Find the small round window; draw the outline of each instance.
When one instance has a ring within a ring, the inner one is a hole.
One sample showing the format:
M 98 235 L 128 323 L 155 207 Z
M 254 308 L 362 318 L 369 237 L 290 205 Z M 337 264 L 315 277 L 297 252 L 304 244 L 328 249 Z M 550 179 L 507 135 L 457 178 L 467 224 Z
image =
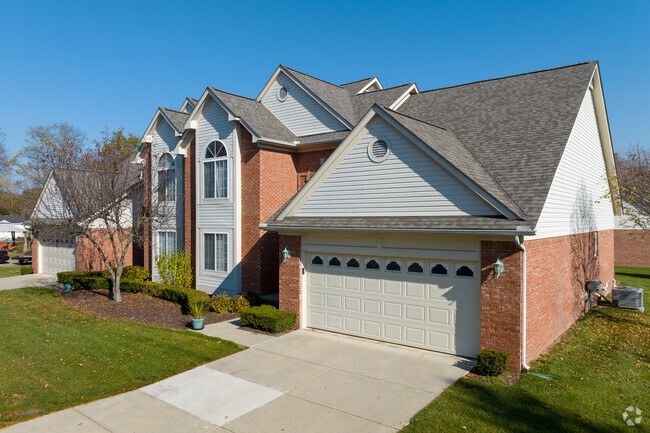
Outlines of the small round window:
M 278 100 L 282 102 L 286 100 L 288 98 L 289 92 L 288 88 L 284 86 L 283 86 L 279 88 L 277 92 L 277 96 Z
M 389 155 L 390 151 L 388 143 L 384 140 L 377 140 L 368 145 L 368 154 L 371 159 L 376 162 L 381 162 L 387 159 Z

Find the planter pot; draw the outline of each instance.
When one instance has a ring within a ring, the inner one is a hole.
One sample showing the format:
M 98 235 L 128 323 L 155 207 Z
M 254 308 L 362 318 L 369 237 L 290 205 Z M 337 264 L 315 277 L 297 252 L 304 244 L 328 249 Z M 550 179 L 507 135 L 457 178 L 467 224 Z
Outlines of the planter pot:
M 67 292 L 71 291 L 72 287 L 72 285 L 68 283 L 65 283 L 64 286 L 64 290 Z
M 204 318 L 197 319 L 193 318 L 192 319 L 192 329 L 196 330 L 200 330 L 204 328 L 203 327 Z

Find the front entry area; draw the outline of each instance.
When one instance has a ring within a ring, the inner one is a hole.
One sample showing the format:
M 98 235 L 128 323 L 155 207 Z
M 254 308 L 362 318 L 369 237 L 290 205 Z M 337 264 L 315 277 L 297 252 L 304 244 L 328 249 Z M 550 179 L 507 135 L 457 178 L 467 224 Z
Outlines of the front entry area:
M 306 274 L 307 318 L 306 323 L 308 327 L 469 357 L 475 357 L 480 347 L 480 268 L 478 262 L 454 260 L 409 257 L 397 255 L 385 256 L 355 255 L 346 250 L 343 254 L 316 251 L 306 252 L 303 258 Z M 453 251 L 449 255 L 437 253 L 442 257 L 453 257 Z

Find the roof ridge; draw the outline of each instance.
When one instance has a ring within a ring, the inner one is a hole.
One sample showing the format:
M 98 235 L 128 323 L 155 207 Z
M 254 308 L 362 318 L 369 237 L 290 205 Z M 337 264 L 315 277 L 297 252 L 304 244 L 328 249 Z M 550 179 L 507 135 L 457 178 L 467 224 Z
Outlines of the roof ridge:
M 187 113 L 182 111 L 169 108 L 165 107 L 161 107 L 159 108 L 175 112 L 186 115 L 190 115 Z
M 291 71 L 299 73 L 314 79 L 322 82 L 336 87 L 341 87 L 338 85 L 325 80 L 297 70 L 289 67 L 285 65 L 282 65 L 282 66 Z
M 378 79 L 377 75 L 372 77 L 368 77 L 350 82 L 339 84 L 336 86 L 340 87 L 344 85 L 348 85 L 358 83 L 362 81 L 364 81 L 374 79 Z
M 384 109 L 400 115 L 405 117 L 428 125 L 442 130 L 451 132 L 454 133 L 452 131 L 444 127 L 437 125 L 431 123 L 411 116 L 397 111 L 388 107 L 382 105 L 381 107 Z
M 544 69 L 535 71 L 531 71 L 522 73 L 482 80 L 474 81 L 466 83 L 449 86 L 421 91 L 419 92 L 420 94 L 425 93 L 454 88 L 470 85 L 500 80 L 505 79 L 534 74 L 552 71 L 574 67 L 588 64 L 592 63 L 596 64 L 598 62 L 593 60 L 591 61 L 582 62 L 574 64 L 557 67 Z
M 353 96 L 358 96 L 366 94 L 370 94 L 387 90 L 395 89 L 400 87 L 409 86 L 417 83 L 403 83 L 405 84 L 395 85 L 397 86 L 388 87 L 380 89 L 368 91 L 358 94 L 357 94 Z
M 240 98 L 249 100 L 255 102 L 260 102 L 255 99 L 251 98 L 241 95 L 236 94 L 226 91 L 220 89 L 215 87 L 210 87 L 211 90 L 216 91 Z

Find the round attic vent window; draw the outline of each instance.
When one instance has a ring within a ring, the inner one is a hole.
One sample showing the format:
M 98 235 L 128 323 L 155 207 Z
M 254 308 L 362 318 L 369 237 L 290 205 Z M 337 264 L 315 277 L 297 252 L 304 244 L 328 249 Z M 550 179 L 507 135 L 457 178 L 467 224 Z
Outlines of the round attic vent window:
M 384 140 L 378 140 L 368 145 L 368 154 L 371 159 L 376 162 L 381 162 L 387 159 L 390 152 L 388 143 Z
M 289 92 L 288 88 L 283 86 L 279 88 L 277 92 L 277 96 L 278 100 L 282 102 L 286 100 L 288 98 Z

